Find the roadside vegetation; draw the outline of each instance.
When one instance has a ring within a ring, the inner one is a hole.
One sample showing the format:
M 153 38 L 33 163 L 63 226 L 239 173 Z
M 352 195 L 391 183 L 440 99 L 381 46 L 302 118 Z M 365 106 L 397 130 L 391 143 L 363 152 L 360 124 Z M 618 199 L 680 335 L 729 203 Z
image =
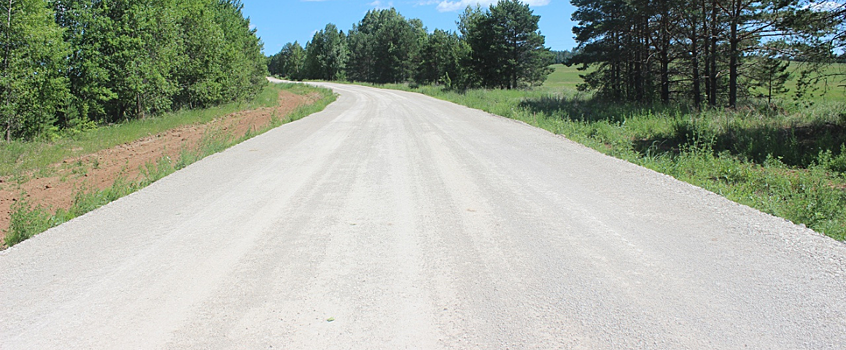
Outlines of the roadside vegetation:
M 229 103 L 203 109 L 183 110 L 143 119 L 136 119 L 100 127 L 93 125 L 85 129 L 68 130 L 47 140 L 35 141 L 15 140 L 0 146 L 0 177 L 10 176 L 24 180 L 33 175 L 47 175 L 51 169 L 49 165 L 55 164 L 67 159 L 73 158 L 137 140 L 143 137 L 160 133 L 180 126 L 207 122 L 234 112 L 274 106 L 278 103 L 278 89 L 272 85 L 263 89 L 253 100 Z
M 50 139 L 97 126 L 150 117 L 178 110 L 213 107 L 225 103 L 252 100 L 266 84 L 266 60 L 261 51 L 263 45 L 243 14 L 241 0 L 117 0 L 101 1 L 79 0 L 17 0 L 1 2 L 0 40 L 0 130 L 5 141 Z
M 111 187 L 104 189 L 77 178 L 87 176 L 87 167 L 99 167 L 96 156 L 93 164 L 83 164 L 82 159 L 95 153 L 188 125 L 201 125 L 234 112 L 275 107 L 282 89 L 300 94 L 320 94 L 317 102 L 286 117 L 278 116 L 267 128 L 295 119 L 323 106 L 331 100 L 331 92 L 298 86 L 269 86 L 266 80 L 268 62 L 261 52 L 263 44 L 243 13 L 241 0 L 121 0 L 99 1 L 75 0 L 17 0 L 0 2 L 3 18 L 0 22 L 0 125 L 0 188 L 3 212 L 2 222 L 6 245 L 11 245 L 125 195 L 207 155 L 216 152 L 264 130 L 237 135 L 219 130 L 205 135 L 197 148 L 183 148 L 179 157 L 165 157 L 144 166 L 142 178 L 118 178 Z M 32 181 L 60 175 L 58 182 L 41 186 L 69 187 L 69 181 L 83 183 L 75 192 L 72 206 L 68 209 L 50 207 L 25 192 L 11 199 L 10 192 L 32 187 Z M 56 174 L 73 167 L 73 181 L 65 174 Z
M 410 86 L 406 84 L 389 84 L 382 87 L 418 92 L 524 122 L 564 136 L 605 154 L 635 163 L 709 190 L 735 201 L 806 226 L 840 241 L 846 240 L 846 91 L 831 95 L 809 106 L 795 104 L 787 95 L 782 96 L 775 107 L 762 99 L 743 100 L 744 107 L 733 110 L 711 110 L 697 111 L 683 105 L 612 103 L 568 87 L 580 83 L 576 69 L 558 65 L 546 86 L 530 90 L 476 90 L 455 91 L 433 86 Z
M 61 224 L 138 190 L 209 155 L 222 151 L 234 145 L 288 122 L 294 121 L 321 110 L 334 100 L 334 95 L 330 90 L 298 84 L 269 84 L 251 101 L 227 104 L 210 108 L 169 113 L 140 120 L 133 120 L 114 125 L 83 131 L 51 141 L 35 142 L 15 142 L 9 147 L 0 149 L 0 166 L 7 181 L 2 185 L 14 188 L 17 184 L 24 183 L 34 176 L 47 176 L 56 171 L 55 165 L 65 159 L 96 152 L 183 126 L 208 123 L 234 112 L 277 106 L 280 89 L 300 95 L 316 95 L 314 102 L 300 106 L 286 115 L 273 115 L 270 123 L 240 136 L 222 127 L 208 129 L 196 147 L 184 147 L 180 149 L 177 157 L 164 156 L 142 166 L 139 177 L 119 176 L 112 185 L 104 189 L 84 185 L 75 191 L 70 209 L 59 209 L 32 202 L 22 193 L 12 206 L 10 224 L 3 243 L 8 247 L 27 239 L 50 228 Z

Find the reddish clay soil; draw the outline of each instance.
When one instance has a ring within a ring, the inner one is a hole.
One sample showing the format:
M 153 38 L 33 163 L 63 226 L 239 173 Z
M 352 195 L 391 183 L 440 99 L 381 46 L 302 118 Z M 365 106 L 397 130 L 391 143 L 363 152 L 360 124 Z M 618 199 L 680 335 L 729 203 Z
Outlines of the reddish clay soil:
M 107 189 L 120 177 L 129 180 L 139 179 L 142 167 L 146 164 L 155 162 L 166 155 L 176 161 L 182 149 L 195 150 L 206 131 L 210 129 L 221 130 L 236 138 L 241 137 L 250 131 L 260 130 L 270 124 L 274 114 L 283 121 L 293 110 L 302 105 L 314 103 L 320 96 L 316 94 L 308 95 L 299 95 L 286 91 L 279 91 L 279 106 L 234 113 L 214 120 L 208 123 L 184 126 L 95 153 L 65 160 L 61 163 L 52 165 L 55 169 L 49 177 L 33 177 L 20 185 L 9 182 L 9 178 L 0 178 L 3 186 L 0 191 L 0 250 L 5 248 L 2 240 L 10 224 L 11 205 L 19 199 L 22 189 L 29 204 L 47 207 L 53 212 L 59 209 L 69 209 L 76 193 L 80 190 Z

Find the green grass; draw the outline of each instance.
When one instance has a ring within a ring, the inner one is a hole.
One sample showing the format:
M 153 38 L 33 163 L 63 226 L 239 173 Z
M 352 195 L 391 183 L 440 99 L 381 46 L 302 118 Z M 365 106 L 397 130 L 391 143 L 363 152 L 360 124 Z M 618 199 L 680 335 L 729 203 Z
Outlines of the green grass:
M 697 112 L 683 106 L 648 106 L 600 101 L 566 87 L 578 83 L 576 69 L 559 66 L 546 86 L 531 90 L 490 90 L 446 91 L 439 87 L 425 86 L 413 89 L 405 85 L 388 85 L 384 87 L 418 92 L 499 115 L 523 121 L 569 138 L 606 154 L 638 164 L 712 191 L 732 200 L 809 227 L 838 240 L 846 240 L 846 100 L 819 101 L 810 106 L 796 104 L 789 100 L 781 101 L 774 108 L 759 100 L 746 101 L 745 107 L 730 111 L 721 109 Z
M 543 85 L 544 88 L 555 89 L 570 89 L 575 90 L 577 85 L 583 82 L 580 75 L 593 71 L 592 67 L 586 71 L 579 71 L 576 66 L 567 67 L 561 64 L 556 64 L 553 71 Z M 805 97 L 804 99 L 815 103 L 826 102 L 846 102 L 846 90 L 838 84 L 845 84 L 835 77 L 834 81 L 829 81 L 827 86 L 823 81 L 818 82 Z M 800 63 L 792 63 L 789 69 L 791 76 L 785 84 L 788 92 L 774 96 L 784 100 L 792 100 L 796 91 L 799 72 L 804 66 Z M 823 74 L 842 74 L 846 73 L 846 64 L 831 64 L 824 69 Z M 764 93 L 764 89 L 757 89 L 754 93 Z
M 185 110 L 140 120 L 133 120 L 118 124 L 90 129 L 75 133 L 68 133 L 54 140 L 40 141 L 16 141 L 0 144 L 0 177 L 9 176 L 22 177 L 34 170 L 49 171 L 49 165 L 59 163 L 65 159 L 93 153 L 148 136 L 157 134 L 176 127 L 198 123 L 204 123 L 237 111 L 276 106 L 279 89 L 301 89 L 298 87 L 269 85 L 251 101 L 227 104 L 211 108 L 195 110 Z
M 832 102 L 837 101 L 846 102 L 846 88 L 837 85 L 846 84 L 846 81 L 842 81 L 843 78 L 834 78 L 826 84 L 822 81 L 817 83 L 809 93 L 808 100 L 815 102 Z M 791 99 L 796 90 L 799 72 L 804 66 L 800 63 L 793 62 L 788 68 L 791 73 L 790 79 L 786 82 L 785 87 L 790 91 L 779 96 L 785 99 Z M 846 74 L 846 64 L 840 63 L 828 65 L 822 72 L 826 75 L 837 74 Z
M 548 77 L 543 86 L 547 88 L 559 89 L 564 88 L 575 90 L 578 84 L 582 83 L 581 75 L 587 73 L 592 70 L 584 71 L 579 71 L 576 66 L 568 67 L 562 64 L 556 64 L 552 66 L 554 70 Z
M 153 163 L 146 164 L 142 169 L 141 179 L 127 179 L 120 176 L 112 186 L 103 190 L 83 188 L 77 191 L 70 209 L 55 211 L 49 208 L 23 200 L 18 201 L 12 206 L 11 223 L 5 237 L 5 245 L 10 247 L 48 229 L 59 225 L 136 191 L 211 154 L 217 153 L 255 136 L 286 123 L 297 120 L 324 109 L 327 105 L 336 99 L 331 90 L 312 87 L 301 84 L 275 84 L 270 86 L 251 104 L 242 104 L 240 109 L 251 109 L 257 107 L 277 105 L 278 89 L 284 89 L 302 95 L 316 92 L 320 94 L 320 99 L 313 104 L 301 106 L 282 118 L 274 117 L 270 124 L 264 128 L 237 138 L 226 132 L 212 129 L 206 132 L 196 150 L 182 149 L 179 158 L 174 160 L 168 157 L 163 157 Z M 157 128 L 164 124 L 173 127 L 199 122 L 210 121 L 209 116 L 216 115 L 224 107 L 210 111 L 181 112 L 191 114 L 195 117 L 182 119 L 184 124 L 161 121 L 155 124 Z M 127 128 L 127 133 L 135 135 L 139 126 L 135 123 L 128 123 L 113 127 L 122 139 L 127 136 L 120 133 L 120 128 Z M 160 132 L 170 128 L 163 128 Z M 240 110 L 236 108 L 232 112 Z

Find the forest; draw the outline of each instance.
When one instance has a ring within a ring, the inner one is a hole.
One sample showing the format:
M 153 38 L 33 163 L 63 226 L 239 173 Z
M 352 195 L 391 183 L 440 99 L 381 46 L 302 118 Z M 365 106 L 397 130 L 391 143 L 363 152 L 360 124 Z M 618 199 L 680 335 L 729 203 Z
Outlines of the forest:
M 206 107 L 249 98 L 257 94 L 265 83 L 266 59 L 262 52 L 262 44 L 242 12 L 241 0 L 4 0 L 0 4 L 2 42 L 0 46 L 0 120 L 6 141 L 42 138 L 128 120 L 139 119 L 175 110 Z
M 552 70 L 550 66 L 557 57 L 563 57 L 564 53 L 554 53 L 544 46 L 545 40 L 538 27 L 539 16 L 535 15 L 528 5 L 516 0 L 503 0 L 487 8 L 467 7 L 458 19 L 458 33 L 439 29 L 429 32 L 419 19 L 407 19 L 394 9 L 372 10 L 367 12 L 363 19 L 346 32 L 329 23 L 304 46 L 296 42 L 286 44 L 281 51 L 269 57 L 269 73 L 298 80 L 305 79 L 340 80 L 375 83 L 404 83 L 431 84 L 462 89 L 479 87 L 511 89 L 541 85 Z
M 577 9 L 572 18 L 579 23 L 574 29 L 579 51 L 569 62 L 591 72 L 584 75 L 583 90 L 597 91 L 601 96 L 620 101 L 676 103 L 737 107 L 739 99 L 757 92 L 771 102 L 773 96 L 786 91 L 784 85 L 791 73 L 787 69 L 792 61 L 802 68 L 797 73 L 798 84 L 793 93 L 798 100 L 821 82 L 824 87 L 842 89 L 846 72 L 828 70 L 830 64 L 844 61 L 846 44 L 846 5 L 833 1 L 780 0 L 770 1 L 738 0 L 700 0 L 696 1 L 666 0 L 571 0 Z

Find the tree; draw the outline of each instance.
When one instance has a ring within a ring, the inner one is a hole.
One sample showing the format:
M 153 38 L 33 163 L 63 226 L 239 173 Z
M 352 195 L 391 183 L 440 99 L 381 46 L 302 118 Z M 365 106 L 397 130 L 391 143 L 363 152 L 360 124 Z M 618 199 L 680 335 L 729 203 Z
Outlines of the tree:
M 180 51 L 182 44 L 174 3 L 168 0 L 117 0 L 109 7 L 103 8 L 112 20 L 117 37 L 111 48 L 115 50 L 108 65 L 117 98 L 112 101 L 113 118 L 143 118 L 148 115 L 171 110 L 174 96 L 178 91 L 175 76 L 176 70 L 182 65 Z
M 176 72 L 175 76 L 179 89 L 174 101 L 177 106 L 185 106 L 189 108 L 204 107 L 231 100 L 224 92 L 226 79 L 229 73 L 224 70 L 226 64 L 223 60 L 220 50 L 226 46 L 225 34 L 216 19 L 216 10 L 217 2 L 213 0 L 182 0 L 179 7 L 182 11 L 179 21 L 179 25 L 183 44 L 182 53 L 184 61 Z
M 767 52 L 776 52 L 779 57 L 806 60 L 812 57 L 830 57 L 834 45 L 822 45 L 818 39 L 824 37 L 837 38 L 837 15 L 824 15 L 806 8 L 807 2 L 803 0 L 700 0 L 693 3 L 677 0 L 571 0 L 578 10 L 572 16 L 579 23 L 574 29 L 579 48 L 571 63 L 581 64 L 580 68 L 597 67 L 592 73 L 585 75 L 584 88 L 596 89 L 600 96 L 629 101 L 648 102 L 659 100 L 665 103 L 690 101 L 698 108 L 702 102 L 703 92 L 709 106 L 724 104 L 734 108 L 750 86 L 742 82 L 759 79 L 745 75 L 763 73 L 753 67 L 746 70 L 745 62 L 761 62 L 755 58 Z M 785 40 L 793 40 L 792 46 L 779 43 Z
M 256 34 L 256 29 L 251 27 L 250 20 L 242 14 L 243 5 L 240 0 L 218 0 L 218 5 L 216 6 L 217 22 L 224 34 L 225 45 L 221 48 L 221 59 L 223 63 L 222 71 L 227 72 L 226 79 L 223 83 L 224 88 L 223 93 L 228 97 L 228 101 L 234 101 L 248 99 L 259 93 L 267 83 L 266 79 L 267 71 L 266 59 L 262 52 L 263 44 Z
M 418 70 L 416 80 L 421 83 L 436 83 L 443 84 L 449 88 L 460 81 L 461 70 L 460 63 L 463 58 L 467 55 L 469 50 L 456 33 L 450 33 L 437 28 L 428 38 L 422 48 L 420 54 L 421 60 Z
M 728 53 L 729 59 L 729 106 L 733 107 L 737 106 L 738 90 L 738 80 L 744 52 L 752 50 L 761 45 L 761 38 L 782 36 L 786 34 L 785 28 L 781 23 L 795 8 L 796 0 L 772 0 L 768 1 L 748 0 L 721 0 L 716 3 L 725 14 L 729 25 L 728 37 L 729 49 Z
M 262 44 L 241 11 L 243 6 L 238 0 L 52 0 L 56 15 L 56 22 L 65 29 L 65 39 L 72 47 L 66 74 L 70 82 L 71 102 L 64 120 L 94 120 L 104 123 L 136 118 L 184 107 L 192 108 L 209 106 L 247 98 L 257 93 L 265 82 L 266 64 L 261 51 Z
M 71 43 L 72 51 L 68 73 L 71 83 L 71 91 L 75 97 L 73 113 L 83 119 L 95 118 L 103 122 L 113 122 L 121 119 L 142 118 L 148 114 L 171 110 L 174 96 L 180 90 L 174 75 L 182 63 L 181 48 L 183 44 L 175 2 L 168 0 L 143 0 L 139 1 L 121 0 L 102 1 L 82 0 L 64 0 L 54 2 L 57 13 L 57 22 L 67 29 L 66 40 Z
M 773 95 L 785 93 L 788 91 L 784 85 L 790 76 L 790 72 L 786 70 L 790 66 L 790 62 L 778 58 L 771 54 L 769 55 L 763 55 L 755 58 L 748 75 L 752 81 L 753 86 L 762 88 L 766 91 L 767 101 L 771 105 Z
M 339 31 L 335 25 L 330 23 L 323 29 L 314 34 L 313 38 L 305 47 L 306 52 L 305 67 L 307 77 L 315 79 L 332 80 L 341 80 L 345 79 L 345 71 L 348 58 L 348 51 L 346 43 L 346 37 L 342 31 Z
M 363 19 L 350 30 L 348 38 L 350 57 L 347 69 L 348 77 L 353 80 L 382 83 L 409 81 L 419 65 L 420 51 L 425 42 L 427 35 L 421 21 L 417 19 L 407 20 L 393 8 L 389 9 L 368 11 Z
M 609 98 L 630 101 L 646 102 L 652 100 L 655 95 L 653 78 L 654 64 L 649 51 L 651 39 L 650 27 L 646 13 L 651 10 L 640 8 L 642 3 L 619 0 L 572 0 L 577 9 L 571 17 L 579 24 L 573 30 L 578 44 L 578 52 L 569 63 L 580 65 L 580 70 L 586 70 L 591 66 L 599 66 L 592 72 L 582 76 L 585 82 L 578 87 L 583 90 L 592 89 L 598 90 L 599 95 Z
M 294 43 L 286 43 L 280 51 L 280 52 L 270 57 L 270 60 L 268 68 L 271 74 L 283 76 L 291 79 L 300 80 L 304 73 L 305 58 L 306 54 L 305 51 L 296 40 Z
M 553 64 L 564 64 L 568 62 L 573 57 L 573 53 L 567 50 L 563 50 L 561 51 L 551 51 L 553 55 Z
M 460 18 L 459 28 L 471 49 L 471 56 L 468 62 L 478 75 L 483 86 L 513 89 L 522 86 L 540 84 L 551 71 L 552 55 L 548 48 L 544 47 L 545 37 L 538 32 L 539 16 L 534 15 L 528 5 L 516 0 L 501 0 L 484 11 L 479 8 L 467 8 Z
M 111 59 L 111 43 L 116 40 L 116 33 L 110 30 L 113 26 L 113 21 L 103 10 L 102 3 L 80 0 L 57 0 L 53 2 L 56 14 L 56 21 L 64 30 L 64 39 L 72 49 L 68 58 L 65 74 L 69 82 L 70 98 L 69 105 L 65 113 L 60 118 L 66 126 L 92 121 L 109 122 L 112 111 L 107 110 L 107 105 L 117 97 L 112 84 L 113 72 L 108 69 L 108 63 Z
M 4 17 L 0 26 L 2 34 L 2 61 L 0 79 L 0 120 L 4 127 L 6 141 L 10 142 L 13 137 L 31 138 L 40 134 L 53 125 L 56 115 L 65 105 L 68 97 L 66 80 L 61 73 L 64 69 L 64 59 L 68 53 L 68 47 L 62 38 L 62 31 L 54 21 L 53 12 L 43 0 L 3 0 L 0 6 Z
M 846 89 L 846 69 L 841 65 L 832 65 L 832 63 L 846 63 L 846 2 L 841 1 L 813 1 L 803 3 L 800 10 L 794 12 L 783 24 L 793 30 L 793 35 L 786 38 L 789 45 L 789 57 L 795 58 L 798 69 L 797 88 L 795 92 L 798 98 L 821 85 L 824 89 L 828 89 L 832 83 Z

